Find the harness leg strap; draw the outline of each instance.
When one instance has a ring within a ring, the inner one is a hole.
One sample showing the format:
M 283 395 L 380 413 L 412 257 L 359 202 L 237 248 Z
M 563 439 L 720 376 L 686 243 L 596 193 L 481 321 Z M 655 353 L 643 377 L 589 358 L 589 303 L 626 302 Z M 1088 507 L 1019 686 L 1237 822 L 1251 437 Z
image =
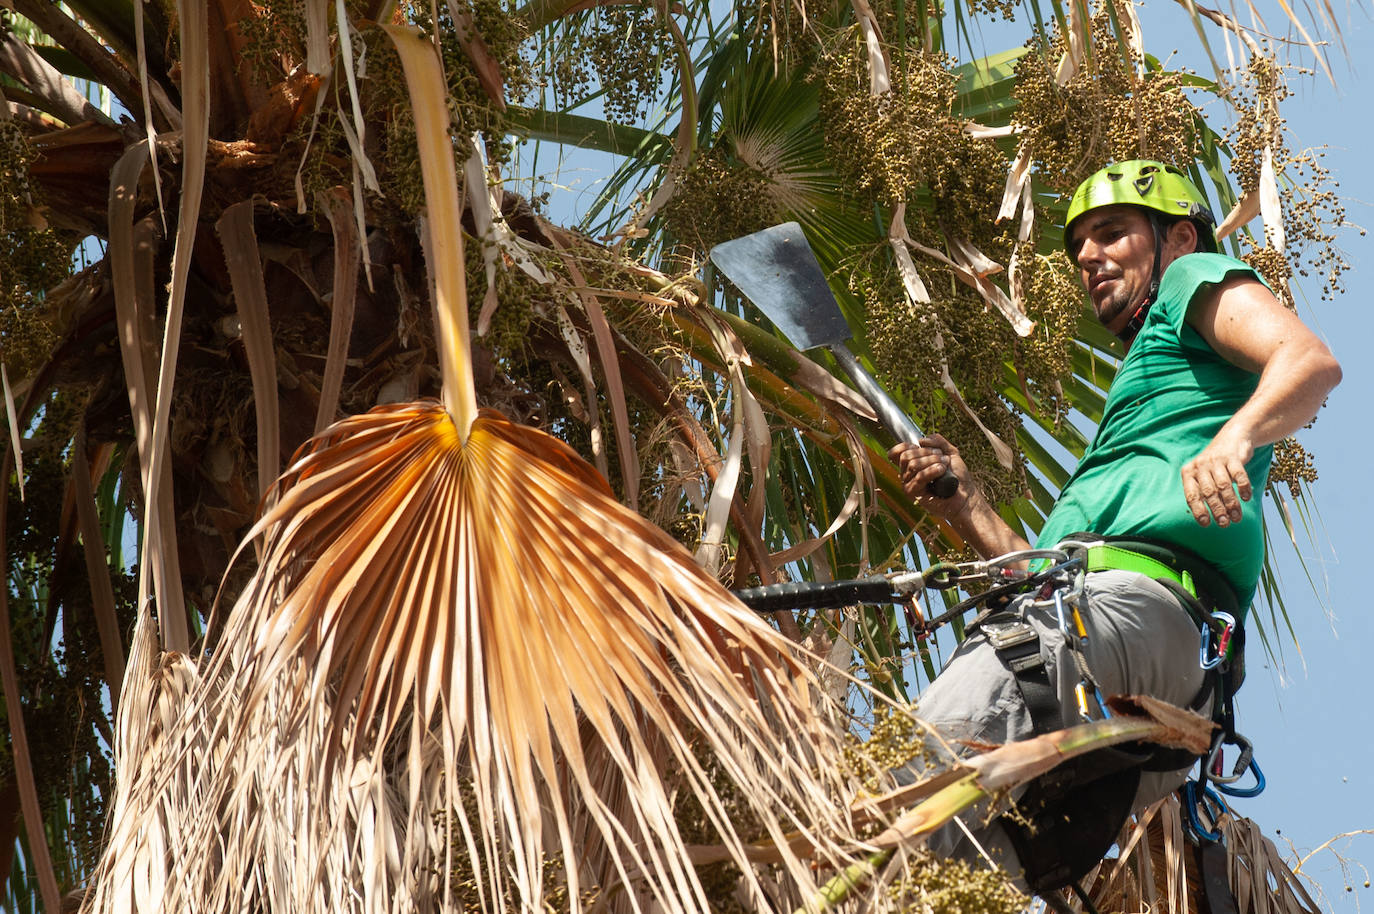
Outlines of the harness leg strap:
M 1061 702 L 1049 675 L 1041 650 L 1041 639 L 1030 623 L 1011 613 L 1000 613 L 982 620 L 980 629 L 996 652 L 998 657 L 1013 675 L 1037 734 L 1049 733 L 1061 727 Z

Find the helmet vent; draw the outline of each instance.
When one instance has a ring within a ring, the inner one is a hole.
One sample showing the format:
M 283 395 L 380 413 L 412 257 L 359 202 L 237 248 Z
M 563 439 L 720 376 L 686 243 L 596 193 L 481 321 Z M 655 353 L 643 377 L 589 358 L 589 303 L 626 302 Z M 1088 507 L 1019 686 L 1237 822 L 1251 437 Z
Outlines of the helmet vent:
M 1138 193 L 1143 197 L 1148 194 L 1154 182 L 1154 174 L 1143 174 L 1133 182 Z

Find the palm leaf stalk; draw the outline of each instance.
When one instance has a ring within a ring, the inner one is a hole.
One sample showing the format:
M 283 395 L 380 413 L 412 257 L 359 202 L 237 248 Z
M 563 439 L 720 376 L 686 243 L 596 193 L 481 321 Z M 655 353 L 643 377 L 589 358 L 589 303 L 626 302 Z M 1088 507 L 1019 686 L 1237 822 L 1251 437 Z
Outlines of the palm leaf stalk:
M 827 910 L 840 905 L 871 878 L 897 853 L 914 847 L 936 830 L 973 805 L 1005 795 L 1062 763 L 1091 751 L 1138 740 L 1205 753 L 1210 743 L 1211 723 L 1203 717 L 1144 696 L 1111 699 L 1115 710 L 1129 709 L 1139 716 L 1118 713 L 1114 716 L 1006 745 L 959 761 L 956 765 L 873 802 L 879 807 L 923 797 L 916 805 L 901 813 L 888 827 L 869 842 L 881 850 L 845 868 L 822 887 L 797 914 L 813 909 Z

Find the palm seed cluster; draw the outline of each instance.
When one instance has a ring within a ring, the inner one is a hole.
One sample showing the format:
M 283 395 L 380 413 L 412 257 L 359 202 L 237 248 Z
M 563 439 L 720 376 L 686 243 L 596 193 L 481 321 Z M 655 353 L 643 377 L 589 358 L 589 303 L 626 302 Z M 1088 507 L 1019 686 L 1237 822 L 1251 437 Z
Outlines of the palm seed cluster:
M 1183 92 L 1184 73 L 1165 71 L 1156 64 L 1138 60 L 1129 64 L 1118 50 L 1118 38 L 1113 16 L 1105 4 L 1098 5 L 1092 16 L 1090 34 L 1092 47 L 1079 72 L 1062 87 L 1054 81 L 1058 62 L 1069 46 L 1064 35 L 1038 32 L 1029 44 L 1033 52 L 1022 57 L 1016 66 L 1015 119 L 1031 149 L 1037 178 L 1055 190 L 1068 193 L 1105 162 L 1147 157 L 1188 168 L 1199 152 L 1198 112 Z M 1116 22 L 1125 21 L 1124 15 L 1116 15 Z
M 1253 192 L 1259 189 L 1264 152 L 1268 149 L 1278 181 L 1286 249 L 1283 253 L 1271 248 L 1273 236 L 1260 239 L 1242 235 L 1242 246 L 1249 249 L 1244 256 L 1289 307 L 1296 307 L 1290 283 L 1294 274 L 1306 277 L 1314 273 L 1321 279 L 1320 299 L 1329 300 L 1344 290 L 1343 275 L 1350 266 L 1343 252 L 1336 246 L 1335 229 L 1345 224 L 1345 208 L 1336 191 L 1338 185 L 1322 162 L 1326 152 L 1319 148 L 1294 151 L 1289 147 L 1286 123 L 1279 113 L 1280 102 L 1292 95 L 1283 66 L 1268 57 L 1253 56 L 1232 98 L 1241 115 L 1225 136 L 1232 149 L 1231 169 L 1242 192 Z
M 983 431 L 943 392 L 940 367 L 948 369 L 966 403 L 1002 441 L 1015 450 L 1018 419 L 1001 395 L 1005 380 L 1003 358 L 989 354 L 1013 352 L 1016 336 L 1002 316 L 988 308 L 978 294 L 955 280 L 945 269 L 930 269 L 925 280 L 933 301 L 916 309 L 906 303 L 897 269 L 883 262 L 885 251 L 880 246 L 862 268 L 851 270 L 851 289 L 865 306 L 868 346 L 883 382 L 908 400 L 922 427 L 937 431 L 959 444 L 960 452 L 990 497 L 1005 502 L 1019 497 L 1025 485 L 1020 463 L 1008 469 L 1001 465 Z
M 869 90 L 867 57 L 853 29 L 822 63 L 820 114 L 827 145 L 845 182 L 862 206 L 908 204 L 907 230 L 916 241 L 938 250 L 952 250 L 954 241 L 965 242 L 999 263 L 1008 264 L 1016 245 L 1013 225 L 995 223 L 1006 174 L 1005 157 L 992 140 L 971 138 L 953 112 L 957 79 L 948 56 L 913 51 L 895 58 L 891 70 L 892 91 L 875 97 Z M 863 303 L 869 349 L 884 382 L 905 394 L 923 423 L 961 442 L 961 450 L 985 486 L 998 497 L 1016 498 L 1024 487 L 1021 467 L 1002 468 L 981 429 L 942 391 L 941 368 L 948 369 L 965 401 L 998 437 L 1014 449 L 1018 421 L 1000 393 L 1005 383 L 1004 362 L 988 353 L 1015 353 L 1019 346 L 1008 322 L 941 262 L 916 254 L 916 263 L 932 301 L 926 304 L 909 304 L 889 248 L 883 244 L 855 255 L 847 272 L 852 293 Z M 1060 356 L 1048 363 L 1066 364 L 1072 324 L 1053 319 L 1041 333 L 1039 349 L 1059 347 Z M 1063 311 L 1062 302 L 1050 300 L 1049 313 Z
M 1317 481 L 1318 475 L 1312 455 L 1295 438 L 1290 436 L 1275 443 L 1270 472 L 1271 483 L 1285 483 L 1292 498 L 1300 498 L 1302 484 L 1310 485 Z
M 869 64 L 861 33 L 856 26 L 843 32 L 815 75 L 820 88 L 820 120 L 838 172 L 854 194 L 873 198 L 889 209 L 912 198 L 918 188 L 931 188 L 953 146 L 961 145 L 962 123 L 952 116 L 956 81 L 945 55 L 910 52 L 890 68 L 892 90 L 875 96 L 870 90 Z
M 1288 254 L 1270 246 L 1253 246 L 1253 242 L 1250 238 L 1242 236 L 1241 246 L 1250 248 L 1241 253 L 1240 258 L 1255 270 L 1283 304 L 1290 309 L 1297 309 L 1292 288 L 1293 266 Z
M 45 312 L 43 291 L 52 288 L 70 274 L 73 240 L 65 234 L 48 228 L 38 209 L 43 203 L 41 190 L 30 178 L 31 151 L 23 132 L 15 121 L 0 120 L 0 338 L 3 342 L 3 359 L 12 379 L 28 377 L 33 369 L 49 356 L 58 340 L 50 316 Z
M 672 35 L 655 5 L 606 5 L 565 18 L 553 53 L 547 55 L 543 77 L 552 88 L 556 102 L 564 108 L 575 108 L 598 91 L 604 92 L 602 103 L 606 118 L 614 123 L 633 124 L 646 117 L 662 90 L 663 74 L 672 68 L 675 51 Z
M 1072 374 L 1074 342 L 1079 322 L 1085 311 L 1082 288 L 1075 276 L 1075 271 L 1065 252 L 1057 250 L 1048 255 L 1032 254 L 1018 264 L 1025 292 L 1027 314 L 1036 324 L 1031 336 L 1014 340 L 1014 364 L 1023 383 L 1027 400 L 1037 407 L 1041 415 L 1056 423 L 1062 419 L 1068 407 L 1060 382 Z
M 975 866 L 961 860 L 939 857 L 923 848 L 914 852 L 904 863 L 903 875 L 893 879 L 886 887 L 889 897 L 899 905 L 899 910 L 913 914 L 1012 914 L 1025 910 L 1026 897 L 1014 887 L 1004 872 L 982 865 Z
M 781 221 L 783 214 L 770 191 L 774 176 L 740 160 L 719 137 L 717 142 L 694 157 L 678 181 L 676 190 L 664 209 L 663 217 L 669 238 L 695 252 L 704 253 L 716 244 L 760 230 Z
M 847 734 L 844 752 L 844 760 L 848 776 L 858 779 L 868 792 L 879 792 L 883 789 L 887 772 L 893 769 L 909 766 L 920 775 L 945 767 L 945 762 L 929 749 L 925 739 L 926 733 L 909 714 L 896 712 L 889 706 L 881 703 L 874 706 L 872 719 L 868 722 L 866 739 L 854 734 Z

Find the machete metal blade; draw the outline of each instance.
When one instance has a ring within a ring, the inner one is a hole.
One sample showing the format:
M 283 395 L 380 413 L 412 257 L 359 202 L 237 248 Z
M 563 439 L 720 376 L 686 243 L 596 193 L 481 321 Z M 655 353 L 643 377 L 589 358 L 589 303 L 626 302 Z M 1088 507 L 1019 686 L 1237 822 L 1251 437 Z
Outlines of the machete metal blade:
M 717 245 L 710 251 L 709 258 L 734 285 L 767 316 L 793 345 L 802 350 L 831 345 L 850 339 L 852 335 L 815 256 L 797 222 L 788 222 Z

